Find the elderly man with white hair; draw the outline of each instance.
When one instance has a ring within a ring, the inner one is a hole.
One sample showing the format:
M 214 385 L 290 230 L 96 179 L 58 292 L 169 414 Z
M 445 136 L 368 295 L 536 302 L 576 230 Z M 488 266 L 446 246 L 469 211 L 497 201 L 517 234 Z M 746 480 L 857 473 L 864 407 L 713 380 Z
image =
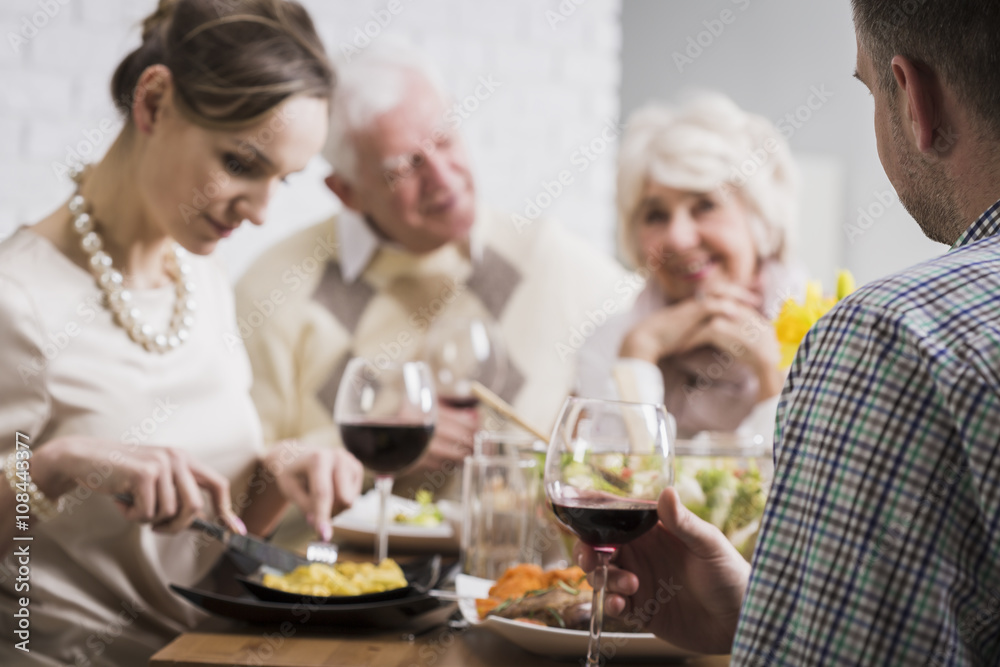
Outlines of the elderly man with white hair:
M 579 393 L 608 398 L 620 390 L 636 392 L 629 398 L 663 404 L 677 421 L 679 436 L 690 437 L 702 431 L 747 430 L 770 441 L 778 395 L 784 379 L 772 320 L 784 298 L 801 286 L 801 278 L 789 268 L 788 255 L 796 211 L 796 176 L 788 145 L 770 121 L 744 111 L 721 94 L 701 94 L 678 108 L 655 103 L 636 111 L 628 121 L 619 157 L 617 199 L 621 249 L 647 281 L 631 312 L 621 314 L 590 339 L 579 355 Z
M 494 213 L 477 200 L 474 177 L 445 92 L 420 55 L 396 46 L 370 49 L 340 72 L 325 155 L 334 170 L 325 182 L 345 205 L 337 215 L 290 237 L 257 260 L 237 287 L 238 307 L 244 316 L 277 290 L 283 305 L 244 338 L 256 374 L 253 394 L 270 442 L 292 437 L 337 446 L 341 439 L 330 415 L 343 369 L 352 355 L 401 361 L 419 357 L 426 328 L 435 317 L 486 316 L 497 323 L 508 347 L 509 371 L 501 395 L 538 428 L 548 429 L 574 381 L 574 360 L 563 352 L 571 336 L 610 300 L 625 271 L 555 224 L 539 221 L 518 229 L 509 215 Z M 419 489 L 455 494 L 457 464 L 471 452 L 474 432 L 480 425 L 476 410 L 441 406 L 433 440 L 415 470 L 396 484 L 400 493 Z M 325 259 L 314 271 L 300 270 L 317 256 Z

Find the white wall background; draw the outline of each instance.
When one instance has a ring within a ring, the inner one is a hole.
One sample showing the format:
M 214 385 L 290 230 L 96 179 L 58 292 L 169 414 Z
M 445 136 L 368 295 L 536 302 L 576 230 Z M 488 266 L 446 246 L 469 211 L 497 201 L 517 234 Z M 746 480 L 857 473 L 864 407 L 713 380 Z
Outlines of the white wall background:
M 897 200 L 878 163 L 871 120 L 871 102 L 862 86 L 852 78 L 855 48 L 848 1 L 738 0 L 400 0 L 402 11 L 382 27 L 370 22 L 388 6 L 388 0 L 305 0 L 331 53 L 337 55 L 364 31 L 401 35 L 430 52 L 459 100 L 474 90 L 481 75 L 502 84 L 462 126 L 473 154 L 483 198 L 496 207 L 524 214 L 529 199 L 547 203 L 543 184 L 569 169 L 574 179 L 545 211 L 607 251 L 613 251 L 614 146 L 604 146 L 600 134 L 606 124 L 651 99 L 673 100 L 685 89 L 714 88 L 727 92 L 741 105 L 777 121 L 804 104 L 814 85 L 833 93 L 789 139 L 807 177 L 799 251 L 812 273 L 826 280 L 834 266 L 849 266 L 862 283 L 943 251 L 943 246 L 927 241 Z M 119 125 L 107 91 L 112 68 L 138 40 L 137 22 L 153 8 L 154 0 L 1 0 L 0 19 L 0 237 L 56 208 L 70 192 L 70 184 L 55 172 L 70 151 L 103 153 Z M 319 183 L 326 167 L 319 158 L 274 200 L 269 224 L 259 229 L 243 228 L 220 248 L 236 276 L 268 243 L 335 210 L 337 203 Z M 586 144 L 602 150 L 591 163 L 579 149 Z M 674 53 L 693 59 L 679 68 Z M 852 243 L 844 228 L 856 226 Z M 14 47 L 11 34 L 25 38 Z
M 524 213 L 528 199 L 546 201 L 543 182 L 556 180 L 561 170 L 572 170 L 573 182 L 544 210 L 609 252 L 613 249 L 613 179 L 615 146 L 595 141 L 606 124 L 618 117 L 621 24 L 619 0 L 399 0 L 402 10 L 393 15 L 386 11 L 388 0 L 304 0 L 331 55 L 340 55 L 344 46 L 364 45 L 364 31 L 378 39 L 389 33 L 403 36 L 428 54 L 439 66 L 457 100 L 471 94 L 483 76 L 501 84 L 462 125 L 474 159 L 480 192 L 486 202 L 503 210 Z M 0 5 L 0 229 L 0 239 L 22 223 L 35 221 L 62 203 L 72 190 L 67 178 L 56 173 L 70 151 L 103 154 L 120 125 L 108 94 L 109 79 L 118 61 L 139 42 L 138 22 L 155 7 L 155 0 L 1 0 Z M 267 226 L 254 229 L 245 226 L 219 248 L 236 276 L 270 241 L 329 214 L 338 204 L 320 183 L 326 166 L 318 157 L 306 172 L 298 176 L 274 199 Z M 592 143 L 603 151 L 584 163 L 577 154 L 580 145 Z M 25 39 L 12 45 L 11 33 Z
M 849 0 L 704 0 L 677 2 L 650 0 L 625 0 L 623 7 L 622 116 L 651 99 L 673 101 L 683 91 L 709 88 L 724 91 L 743 107 L 777 122 L 806 103 L 814 86 L 830 93 L 829 99 L 796 128 L 789 141 L 804 171 L 803 213 L 799 233 L 799 254 L 808 271 L 831 286 L 833 266 L 848 266 L 861 284 L 945 251 L 945 247 L 927 240 L 896 198 L 878 160 L 872 123 L 872 103 L 863 85 L 853 79 L 856 50 Z M 844 228 L 856 226 L 860 232 L 850 242 Z M 675 52 L 692 61 L 675 62 Z M 858 225 L 862 210 L 869 214 Z

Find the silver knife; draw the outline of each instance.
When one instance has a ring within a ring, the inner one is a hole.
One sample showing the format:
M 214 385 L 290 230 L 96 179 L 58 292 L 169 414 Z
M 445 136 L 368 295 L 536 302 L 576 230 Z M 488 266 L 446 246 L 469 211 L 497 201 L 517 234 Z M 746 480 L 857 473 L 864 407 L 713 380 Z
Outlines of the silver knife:
M 212 523 L 200 518 L 195 518 L 190 527 L 217 539 L 233 551 L 246 556 L 259 562 L 284 572 L 289 572 L 302 565 L 309 565 L 312 561 L 286 549 L 268 543 L 258 538 L 248 535 L 244 536 L 233 532 L 221 525 Z M 130 507 L 134 502 L 131 494 L 115 494 L 113 498 Z M 318 558 L 313 560 L 322 560 Z
M 211 523 L 200 518 L 195 518 L 190 527 L 203 532 L 217 539 L 233 551 L 242 554 L 263 564 L 284 572 L 290 572 L 301 565 L 309 565 L 311 561 L 289 550 L 273 545 L 253 536 L 235 533 L 220 525 Z

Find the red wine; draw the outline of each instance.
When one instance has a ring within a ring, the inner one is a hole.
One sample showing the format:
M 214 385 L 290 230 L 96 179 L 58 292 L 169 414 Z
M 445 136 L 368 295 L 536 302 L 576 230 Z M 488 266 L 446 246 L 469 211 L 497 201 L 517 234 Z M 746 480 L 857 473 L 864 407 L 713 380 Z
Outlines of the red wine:
M 341 437 L 346 447 L 364 466 L 377 473 L 394 473 L 399 472 L 418 460 L 426 449 L 434 429 L 433 425 L 409 425 L 366 423 L 340 424 Z
M 439 396 L 438 399 L 440 403 L 453 408 L 462 409 L 475 408 L 478 404 L 478 399 L 474 396 L 465 397 Z
M 650 530 L 658 521 L 656 504 L 630 500 L 615 500 L 611 499 L 594 501 L 596 500 L 571 500 L 552 504 L 555 516 L 585 543 L 594 547 L 616 547 L 631 541 Z

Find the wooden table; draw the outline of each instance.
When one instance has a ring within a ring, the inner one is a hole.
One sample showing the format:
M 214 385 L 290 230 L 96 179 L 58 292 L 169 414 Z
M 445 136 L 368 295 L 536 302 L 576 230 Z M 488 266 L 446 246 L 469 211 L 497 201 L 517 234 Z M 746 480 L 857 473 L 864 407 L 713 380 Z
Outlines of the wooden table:
M 414 639 L 397 632 L 360 636 L 338 636 L 298 635 L 286 638 L 274 633 L 251 634 L 245 630 L 236 634 L 194 633 L 183 634 L 156 654 L 149 663 L 150 667 L 215 667 L 219 666 L 314 667 L 532 667 L 578 664 L 571 661 L 562 662 L 533 655 L 483 628 L 457 630 L 441 627 Z M 722 667 L 730 663 L 726 655 L 692 659 L 683 663 L 689 667 Z M 638 664 L 616 661 L 609 662 L 609 667 L 627 667 Z

